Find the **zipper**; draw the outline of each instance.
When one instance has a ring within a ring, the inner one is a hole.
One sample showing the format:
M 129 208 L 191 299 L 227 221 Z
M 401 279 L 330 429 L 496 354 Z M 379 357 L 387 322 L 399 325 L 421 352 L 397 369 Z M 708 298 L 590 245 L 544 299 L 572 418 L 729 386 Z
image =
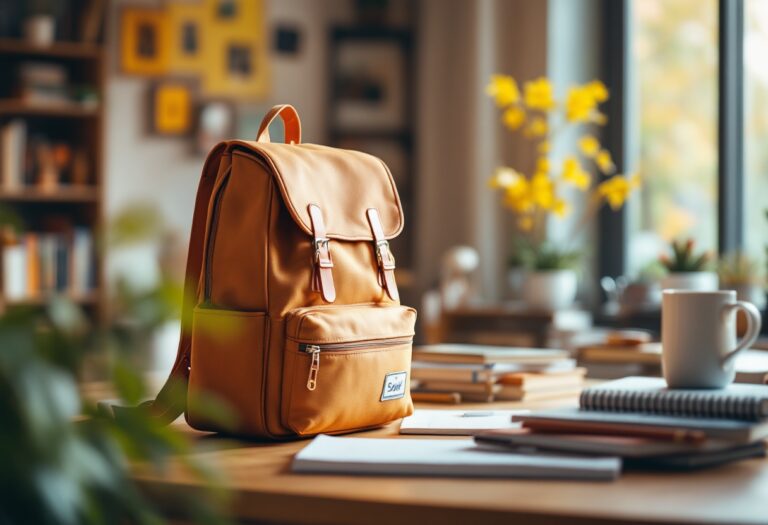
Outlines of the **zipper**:
M 311 361 L 306 386 L 309 391 L 315 391 L 317 384 L 317 380 L 320 363 L 320 352 L 329 351 L 335 352 L 340 351 L 347 351 L 365 348 L 378 347 L 394 346 L 411 343 L 414 339 L 410 336 L 404 337 L 377 340 L 371 341 L 364 341 L 341 343 L 332 343 L 320 345 L 307 343 L 303 343 L 299 345 L 299 350 L 311 355 Z

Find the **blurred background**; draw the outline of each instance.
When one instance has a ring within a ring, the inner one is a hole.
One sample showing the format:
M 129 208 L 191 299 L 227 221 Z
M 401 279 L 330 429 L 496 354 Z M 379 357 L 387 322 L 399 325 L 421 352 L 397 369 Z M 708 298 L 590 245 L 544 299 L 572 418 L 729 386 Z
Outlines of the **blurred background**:
M 421 340 L 486 340 L 548 343 L 543 338 L 520 338 L 519 315 L 535 312 L 547 331 L 561 312 L 571 312 L 575 331 L 598 326 L 658 328 L 660 290 L 667 278 L 677 286 L 734 287 L 763 308 L 767 219 L 768 139 L 768 2 L 700 0 L 164 0 L 0 0 L 0 203 L 6 225 L 1 287 L 4 308 L 43 305 L 52 294 L 65 295 L 96 321 L 121 319 L 127 289 L 133 298 L 181 280 L 197 182 L 206 153 L 219 139 L 253 139 L 263 114 L 275 103 L 293 103 L 301 116 L 305 141 L 365 151 L 383 158 L 395 177 L 406 214 L 406 231 L 393 245 L 404 302 L 421 307 Z M 174 356 L 177 326 L 171 316 L 153 328 L 148 368 L 165 370 Z M 515 201 L 518 174 L 532 182 L 537 173 L 549 193 Z

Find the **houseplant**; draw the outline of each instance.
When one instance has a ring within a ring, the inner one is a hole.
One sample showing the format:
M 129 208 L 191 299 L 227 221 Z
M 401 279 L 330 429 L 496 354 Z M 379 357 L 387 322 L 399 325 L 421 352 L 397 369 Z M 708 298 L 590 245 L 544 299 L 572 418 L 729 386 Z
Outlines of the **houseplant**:
M 719 284 L 721 289 L 736 290 L 738 299 L 751 302 L 762 310 L 766 305 L 766 300 L 764 288 L 765 280 L 761 270 L 759 261 L 742 252 L 737 251 L 723 256 L 718 263 Z
M 566 218 L 581 200 L 585 201 L 581 218 L 572 222 L 573 232 L 566 238 L 573 243 L 600 207 L 606 203 L 614 210 L 618 210 L 639 184 L 639 177 L 617 174 L 610 152 L 603 147 L 592 131 L 606 123 L 606 118 L 599 110 L 599 105 L 607 100 L 609 93 L 601 81 L 594 81 L 570 88 L 561 100 L 556 99 L 554 86 L 544 77 L 523 83 L 522 93 L 514 77 L 494 74 L 486 90 L 501 111 L 502 124 L 513 133 L 521 133 L 535 150 L 537 159 L 531 174 L 508 166 L 498 167 L 488 184 L 503 195 L 503 203 L 516 217 L 515 248 L 509 267 L 525 269 L 521 287 L 522 297 L 529 306 L 541 309 L 557 309 L 569 306 L 575 300 L 577 279 L 576 269 L 581 259 L 581 252 L 571 244 L 555 244 L 548 241 L 547 230 L 550 219 L 559 220 Z M 567 142 L 572 135 L 567 130 L 575 130 L 580 134 L 577 143 Z M 558 151 L 573 149 L 573 153 L 555 156 L 552 152 L 556 145 Z
M 670 245 L 672 256 L 664 255 L 659 259 L 669 273 L 661 281 L 662 289 L 676 289 L 698 291 L 713 291 L 718 289 L 718 274 L 711 270 L 712 256 L 707 252 L 696 252 L 694 239 L 672 241 Z

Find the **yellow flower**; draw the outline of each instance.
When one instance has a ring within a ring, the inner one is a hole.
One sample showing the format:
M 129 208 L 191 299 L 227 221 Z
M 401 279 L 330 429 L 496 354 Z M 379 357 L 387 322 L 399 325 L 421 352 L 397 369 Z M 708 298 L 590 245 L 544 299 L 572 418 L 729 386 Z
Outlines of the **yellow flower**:
M 590 90 L 583 87 L 573 87 L 569 89 L 566 99 L 566 117 L 569 122 L 583 122 L 587 121 L 595 108 L 597 103 Z
M 569 157 L 564 160 L 562 176 L 564 180 L 572 184 L 579 189 L 583 191 L 589 187 L 590 183 L 590 177 L 588 173 L 582 169 L 575 157 Z
M 539 154 L 545 154 L 549 153 L 551 149 L 551 145 L 550 142 L 545 140 L 545 141 L 540 142 L 537 147 L 537 150 Z
M 540 171 L 533 175 L 530 185 L 530 196 L 533 203 L 546 210 L 551 209 L 554 202 L 554 185 L 552 181 L 545 172 Z
M 496 169 L 493 176 L 489 181 L 489 186 L 494 189 L 506 188 L 516 183 L 517 179 L 524 178 L 515 170 L 508 167 L 501 167 Z
M 537 158 L 536 169 L 535 168 L 536 174 L 541 173 L 545 175 L 550 172 L 550 162 L 548 158 L 544 156 Z
M 521 108 L 517 106 L 512 106 L 506 110 L 503 114 L 502 119 L 504 124 L 510 129 L 514 131 L 521 127 L 524 122 L 526 118 L 525 111 Z
M 544 111 L 552 110 L 556 104 L 554 98 L 554 92 L 552 84 L 544 77 L 539 78 L 525 83 L 524 88 L 524 99 L 525 103 L 529 108 Z
M 608 96 L 608 90 L 602 82 L 596 80 L 581 86 L 571 87 L 568 92 L 566 99 L 566 117 L 569 122 L 586 122 L 591 120 L 600 123 L 604 116 L 597 112 L 597 105 L 607 100 Z
M 598 80 L 594 80 L 585 86 L 589 91 L 595 100 L 599 103 L 605 102 L 608 99 L 609 95 L 608 89 L 606 87 L 602 82 Z
M 600 150 L 600 143 L 594 136 L 590 135 L 586 135 L 579 140 L 579 147 L 584 155 L 590 158 L 594 158 Z
M 608 119 L 606 115 L 600 112 L 594 112 L 591 118 L 591 121 L 601 126 L 605 125 L 607 123 Z
M 530 184 L 523 178 L 524 182 L 507 188 L 504 198 L 504 204 L 509 208 L 518 213 L 526 213 L 532 210 L 534 203 L 531 198 L 530 191 Z
M 542 137 L 546 135 L 548 131 L 548 126 L 546 120 L 540 117 L 535 117 L 537 118 L 532 119 L 525 131 L 525 137 Z
M 491 80 L 486 89 L 486 93 L 495 99 L 497 106 L 504 107 L 517 103 L 521 97 L 517 83 L 513 77 L 505 75 L 492 75 Z
M 597 190 L 598 196 L 605 198 L 606 201 L 613 210 L 618 210 L 625 202 L 633 190 L 633 183 L 625 177 L 620 175 L 616 175 L 604 181 L 598 186 Z
M 609 174 L 616 170 L 610 154 L 607 150 L 600 150 L 595 157 L 595 161 L 599 168 L 604 174 Z
M 569 211 L 569 207 L 566 201 L 562 199 L 556 199 L 553 204 L 552 209 L 553 213 L 557 216 L 561 218 L 565 217 Z
M 518 228 L 523 231 L 530 231 L 533 227 L 534 222 L 533 218 L 529 215 L 525 215 L 518 218 L 517 222 Z

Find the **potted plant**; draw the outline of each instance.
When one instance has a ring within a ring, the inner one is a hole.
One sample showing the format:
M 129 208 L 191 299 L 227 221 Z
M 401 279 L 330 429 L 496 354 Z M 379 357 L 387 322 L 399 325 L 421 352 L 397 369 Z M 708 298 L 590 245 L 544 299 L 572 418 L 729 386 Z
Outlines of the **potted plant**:
M 766 299 L 764 289 L 764 278 L 761 271 L 759 262 L 755 259 L 742 252 L 737 251 L 726 255 L 719 260 L 718 270 L 720 289 L 736 290 L 738 299 L 751 302 L 762 310 L 766 305 Z
M 27 7 L 27 13 L 24 23 L 24 36 L 27 41 L 38 46 L 50 46 L 55 41 L 56 17 L 56 9 L 58 2 L 55 0 L 28 0 Z
M 617 174 L 610 152 L 603 148 L 594 134 L 594 128 L 605 125 L 605 117 L 599 110 L 599 105 L 607 100 L 609 93 L 601 81 L 594 81 L 570 88 L 563 99 L 556 99 L 553 85 L 544 77 L 523 83 L 522 92 L 513 76 L 494 74 L 486 90 L 501 111 L 503 125 L 514 133 L 521 133 L 535 149 L 537 156 L 534 170 L 528 174 L 508 166 L 497 167 L 489 186 L 503 195 L 503 203 L 516 217 L 515 251 L 510 261 L 510 283 L 519 285 L 520 293 L 527 304 L 538 309 L 560 309 L 571 305 L 575 298 L 577 286 L 576 268 L 581 258 L 579 250 L 569 243 L 555 244 L 548 241 L 547 230 L 551 220 L 562 220 L 570 214 L 576 201 L 586 200 L 582 218 L 573 222 L 573 230 L 567 238 L 571 242 L 577 239 L 597 210 L 606 203 L 614 210 L 618 210 L 639 184 L 639 177 Z M 555 145 L 560 152 L 566 152 L 569 146 L 575 151 L 557 156 L 551 154 Z M 573 130 L 579 133 L 578 141 L 573 141 Z
M 694 239 L 683 240 L 671 242 L 672 257 L 664 255 L 659 259 L 669 273 L 662 279 L 662 289 L 676 289 L 698 291 L 714 291 L 718 289 L 718 274 L 710 269 L 711 255 L 707 252 L 696 252 Z
M 557 310 L 566 308 L 572 305 L 576 297 L 578 282 L 577 266 L 581 258 L 581 253 L 576 250 L 567 250 L 561 249 L 550 243 L 544 242 L 536 246 L 532 246 L 521 250 L 520 257 L 526 271 L 521 286 L 521 297 L 529 307 L 536 309 L 551 310 Z

